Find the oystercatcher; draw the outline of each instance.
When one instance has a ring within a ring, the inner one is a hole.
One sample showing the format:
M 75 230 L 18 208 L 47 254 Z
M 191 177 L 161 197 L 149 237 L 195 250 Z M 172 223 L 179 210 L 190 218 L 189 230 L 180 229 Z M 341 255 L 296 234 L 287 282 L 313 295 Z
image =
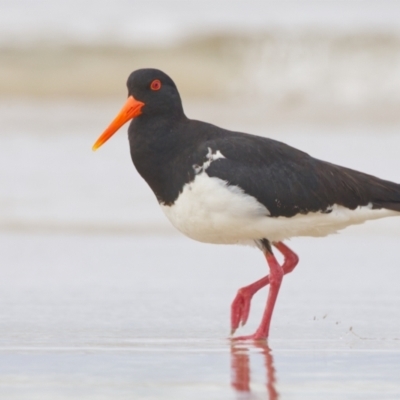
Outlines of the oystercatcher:
M 244 325 L 248 318 L 252 296 L 261 288 L 269 284 L 270 288 L 266 306 L 260 326 L 253 335 L 238 337 L 234 339 L 264 340 L 268 337 L 272 314 L 283 276 L 293 270 L 298 263 L 298 256 L 284 244 L 283 240 L 298 236 L 320 237 L 328 235 L 353 224 L 359 224 L 371 219 L 400 215 L 400 185 L 392 182 L 316 159 L 303 152 L 278 141 L 245 133 L 229 131 L 207 123 L 190 119 L 185 116 L 177 87 L 169 76 L 157 69 L 138 69 L 130 75 L 127 82 L 128 98 L 121 111 L 92 147 L 95 151 L 124 124 L 132 119 L 128 131 L 132 161 L 139 173 L 150 186 L 166 216 L 177 229 L 192 239 L 202 242 L 220 244 L 253 244 L 263 252 L 269 267 L 269 275 L 239 290 L 231 306 L 231 326 L 233 334 L 240 324 Z M 273 246 L 284 256 L 283 265 L 279 264 L 273 253 Z

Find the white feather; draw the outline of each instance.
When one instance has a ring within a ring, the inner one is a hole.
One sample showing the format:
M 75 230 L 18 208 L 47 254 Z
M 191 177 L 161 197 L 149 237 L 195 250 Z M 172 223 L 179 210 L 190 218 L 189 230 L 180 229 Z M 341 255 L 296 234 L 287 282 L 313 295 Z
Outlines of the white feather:
M 384 209 L 372 209 L 370 205 L 351 210 L 343 206 L 333 205 L 331 213 L 316 212 L 305 214 L 299 214 L 293 217 L 270 217 L 270 212 L 252 196 L 246 194 L 243 190 L 236 186 L 230 186 L 224 181 L 215 177 L 209 177 L 205 171 L 208 166 L 203 165 L 192 182 L 185 185 L 180 195 L 172 206 L 161 205 L 162 210 L 173 225 L 180 231 L 192 239 L 202 242 L 220 244 L 232 244 L 239 243 L 248 244 L 258 239 L 266 238 L 271 241 L 279 241 L 298 236 L 311 236 L 316 237 L 329 235 L 350 225 L 363 223 L 367 220 L 399 215 L 400 213 Z

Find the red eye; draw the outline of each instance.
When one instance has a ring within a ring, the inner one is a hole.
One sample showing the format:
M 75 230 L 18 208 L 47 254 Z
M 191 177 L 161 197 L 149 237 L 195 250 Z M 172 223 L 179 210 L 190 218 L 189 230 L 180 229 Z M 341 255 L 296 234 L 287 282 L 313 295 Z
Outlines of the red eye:
M 156 91 L 160 89 L 161 87 L 161 81 L 157 79 L 155 80 L 153 80 L 150 85 L 151 90 Z

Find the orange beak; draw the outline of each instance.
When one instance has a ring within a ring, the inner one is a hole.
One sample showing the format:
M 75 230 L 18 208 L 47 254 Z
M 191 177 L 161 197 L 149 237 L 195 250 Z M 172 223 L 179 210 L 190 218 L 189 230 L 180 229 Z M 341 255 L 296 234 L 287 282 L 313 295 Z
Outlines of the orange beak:
M 118 114 L 108 127 L 97 140 L 91 149 L 94 151 L 96 150 L 102 145 L 114 134 L 127 122 L 135 117 L 139 116 L 142 112 L 140 111 L 145 104 L 133 98 L 133 96 L 129 96 L 126 102 Z

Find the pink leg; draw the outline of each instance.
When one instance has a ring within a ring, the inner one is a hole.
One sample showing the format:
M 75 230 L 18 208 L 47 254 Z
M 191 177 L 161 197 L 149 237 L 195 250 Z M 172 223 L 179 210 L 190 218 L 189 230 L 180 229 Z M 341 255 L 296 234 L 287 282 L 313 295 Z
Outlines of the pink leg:
M 251 300 L 254 294 L 259 290 L 269 284 L 270 280 L 269 275 L 268 275 L 253 283 L 240 289 L 239 290 L 231 306 L 231 334 L 233 334 L 239 326 L 240 322 L 243 327 L 246 324 L 250 310 Z M 298 256 L 282 242 L 277 242 L 272 244 L 281 252 L 284 257 L 284 261 L 282 268 L 284 274 L 290 273 L 296 266 L 299 260 Z
M 274 255 L 270 251 L 265 250 L 265 254 L 270 270 L 269 280 L 270 282 L 270 288 L 267 303 L 262 320 L 260 325 L 256 331 L 253 335 L 243 336 L 234 338 L 234 340 L 264 340 L 268 337 L 271 320 L 274 308 L 281 284 L 283 277 L 284 273 L 281 267 L 278 263 Z

